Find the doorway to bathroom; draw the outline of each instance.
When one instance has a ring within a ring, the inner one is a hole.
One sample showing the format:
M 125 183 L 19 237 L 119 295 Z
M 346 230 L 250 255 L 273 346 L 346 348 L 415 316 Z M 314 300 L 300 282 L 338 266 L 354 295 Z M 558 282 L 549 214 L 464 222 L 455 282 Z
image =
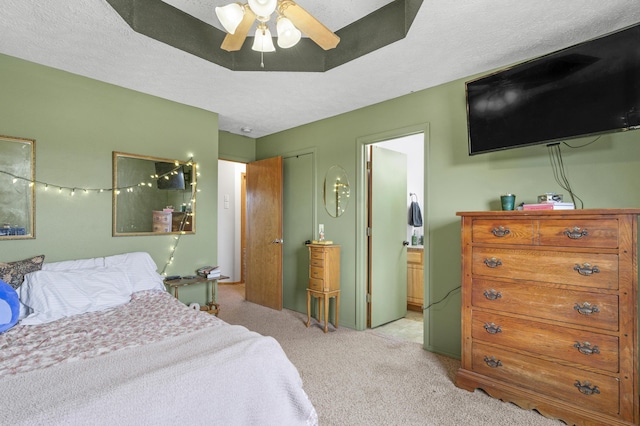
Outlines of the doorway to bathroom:
M 424 132 L 389 138 L 368 145 L 368 192 L 367 210 L 369 235 L 367 239 L 368 243 L 367 287 L 368 291 L 367 328 L 378 328 L 380 332 L 423 343 L 423 320 L 422 313 L 424 285 L 424 230 L 422 216 L 422 209 L 424 198 Z
M 364 328 L 373 328 L 378 332 L 421 343 L 424 341 L 424 321 L 423 312 L 425 283 L 429 282 L 424 270 L 428 260 L 427 228 L 425 177 L 426 152 L 428 129 L 427 124 L 359 139 L 362 150 L 362 177 L 366 184 L 357 188 L 363 192 L 359 195 L 364 207 L 357 215 L 358 245 L 366 255 L 357 257 L 358 269 L 362 274 L 362 279 L 357 280 L 356 289 L 364 294 L 361 300 L 363 309 L 357 314 L 363 321 Z M 393 189 L 381 189 L 376 184 L 376 173 L 382 173 L 384 181 L 388 179 L 388 165 L 378 163 L 384 170 L 376 169 L 375 150 L 373 165 L 370 169 L 369 158 L 373 149 L 398 153 L 404 164 L 394 163 L 392 173 L 403 175 L 405 186 L 396 190 L 396 196 L 391 196 Z M 388 247 L 381 250 L 371 249 L 376 246 L 375 238 L 380 235 L 380 224 L 376 225 L 375 215 L 391 214 L 385 217 L 383 227 L 388 229 L 393 221 L 393 229 L 401 229 L 390 236 L 385 236 L 376 243 Z M 420 221 L 411 222 L 409 212 L 413 202 L 419 209 Z M 393 268 L 393 272 L 385 271 L 382 279 L 387 282 L 381 287 L 376 284 L 376 277 L 381 275 L 376 267 L 386 269 Z M 393 312 L 389 313 L 389 301 L 393 301 Z M 398 296 L 403 298 L 402 308 L 397 300 Z M 373 228 L 369 221 L 373 215 Z M 376 214 L 376 209 L 385 211 Z M 399 203 L 400 207 L 389 205 Z

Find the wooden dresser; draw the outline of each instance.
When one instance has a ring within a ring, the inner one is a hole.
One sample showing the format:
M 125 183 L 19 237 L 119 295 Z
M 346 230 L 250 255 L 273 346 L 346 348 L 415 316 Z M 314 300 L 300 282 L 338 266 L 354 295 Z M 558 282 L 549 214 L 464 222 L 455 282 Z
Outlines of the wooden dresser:
M 462 362 L 456 378 L 456 386 L 471 391 L 479 387 L 492 396 L 573 424 L 586 425 L 618 425 L 639 423 L 638 385 L 637 292 L 637 219 L 640 209 L 599 209 L 585 210 L 470 212 L 457 213 L 462 217 Z
M 407 247 L 407 309 L 414 311 L 422 312 L 424 289 L 424 252 L 423 248 Z
M 307 308 L 308 320 L 305 326 L 309 327 L 311 322 L 311 297 L 318 298 L 318 319 L 319 321 L 321 312 L 320 305 L 322 301 L 324 304 L 324 332 L 328 333 L 329 311 L 329 298 L 335 298 L 335 317 L 334 326 L 338 328 L 339 314 L 340 288 L 340 246 L 333 244 L 308 244 L 309 250 L 309 286 L 307 290 Z

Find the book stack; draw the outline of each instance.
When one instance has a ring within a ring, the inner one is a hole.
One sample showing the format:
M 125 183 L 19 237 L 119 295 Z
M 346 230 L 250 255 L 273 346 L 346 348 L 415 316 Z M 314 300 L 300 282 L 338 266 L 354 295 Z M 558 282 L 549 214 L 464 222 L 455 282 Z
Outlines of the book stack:
M 541 203 L 523 204 L 522 209 L 525 210 L 571 210 L 575 209 L 574 203 L 568 202 L 545 202 Z
M 333 241 L 331 240 L 314 240 L 313 239 L 312 244 L 328 245 L 332 245 L 333 243 Z
M 202 267 L 197 270 L 197 274 L 200 276 L 208 279 L 219 278 L 221 275 L 220 271 L 219 266 L 206 266 Z

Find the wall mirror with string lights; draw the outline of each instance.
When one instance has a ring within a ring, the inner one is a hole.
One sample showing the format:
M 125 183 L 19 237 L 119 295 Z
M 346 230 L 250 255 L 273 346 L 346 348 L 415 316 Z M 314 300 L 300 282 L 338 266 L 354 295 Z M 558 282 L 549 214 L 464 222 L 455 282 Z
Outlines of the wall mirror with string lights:
M 0 239 L 30 239 L 35 238 L 35 140 L 3 136 L 0 136 Z
M 324 204 L 327 211 L 332 217 L 340 217 L 345 211 L 349 202 L 350 192 L 350 186 L 348 176 L 345 170 L 341 166 L 335 165 L 329 168 L 326 174 L 324 184 Z
M 157 235 L 165 234 L 195 234 L 196 163 L 117 152 L 113 152 L 113 225 L 112 232 L 113 236 Z

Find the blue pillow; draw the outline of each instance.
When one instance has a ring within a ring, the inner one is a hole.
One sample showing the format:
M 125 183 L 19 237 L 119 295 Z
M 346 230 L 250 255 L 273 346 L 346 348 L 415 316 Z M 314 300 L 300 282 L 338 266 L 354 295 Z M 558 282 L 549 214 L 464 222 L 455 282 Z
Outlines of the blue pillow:
M 8 284 L 1 280 L 0 281 L 0 334 L 11 328 L 18 322 L 20 307 L 19 298 L 17 292 Z

